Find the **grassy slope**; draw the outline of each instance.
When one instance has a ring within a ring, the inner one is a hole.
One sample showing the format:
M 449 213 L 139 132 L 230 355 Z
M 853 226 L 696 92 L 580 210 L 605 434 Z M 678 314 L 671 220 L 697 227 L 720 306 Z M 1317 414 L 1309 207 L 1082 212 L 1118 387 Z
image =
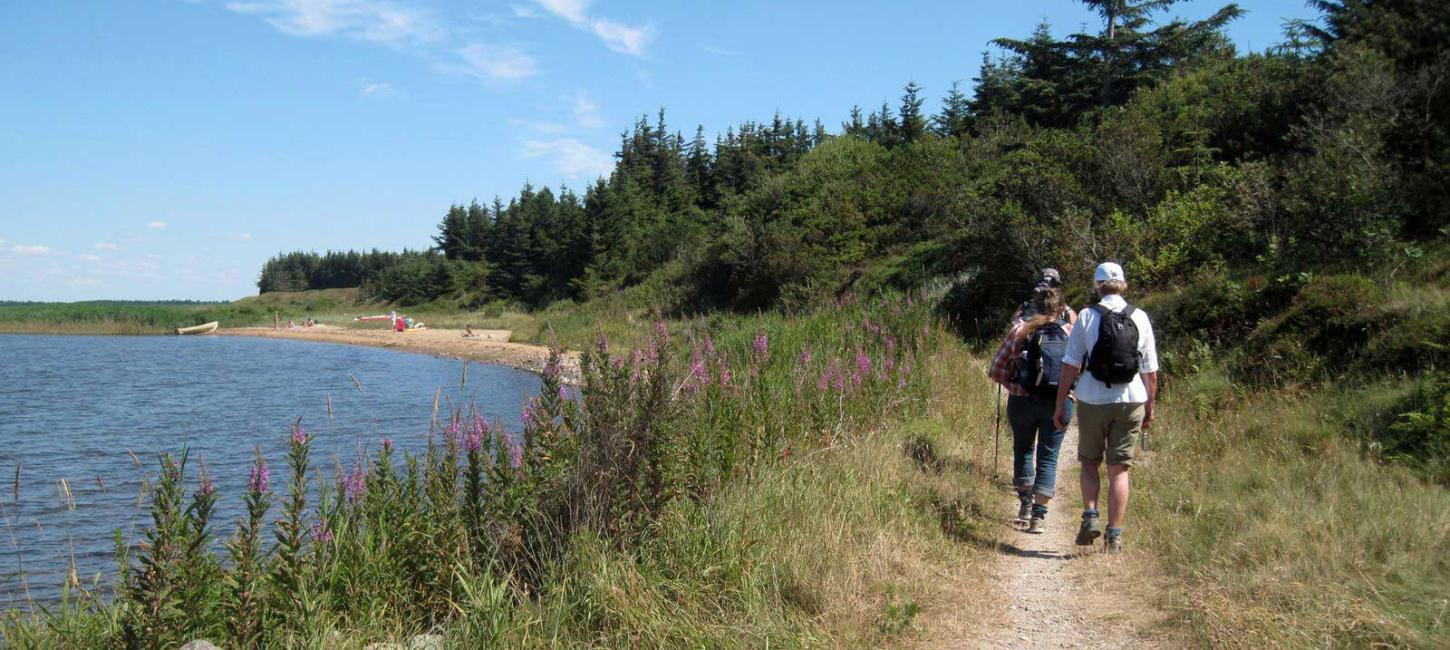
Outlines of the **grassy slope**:
M 1178 607 L 1201 640 L 1212 645 L 1321 647 L 1325 645 L 1443 647 L 1450 639 L 1446 586 L 1450 578 L 1450 492 L 1416 478 L 1403 468 L 1382 466 L 1364 458 L 1357 441 L 1376 415 L 1405 392 L 1404 381 L 1262 395 L 1225 395 L 1222 377 L 1211 371 L 1193 379 L 1164 405 L 1157 438 L 1160 451 L 1153 465 L 1138 474 L 1133 510 L 1145 534 L 1145 544 L 1160 555 L 1165 568 L 1180 579 L 1178 591 L 1165 596 L 1170 606 Z M 1206 397 L 1221 408 L 1195 409 Z

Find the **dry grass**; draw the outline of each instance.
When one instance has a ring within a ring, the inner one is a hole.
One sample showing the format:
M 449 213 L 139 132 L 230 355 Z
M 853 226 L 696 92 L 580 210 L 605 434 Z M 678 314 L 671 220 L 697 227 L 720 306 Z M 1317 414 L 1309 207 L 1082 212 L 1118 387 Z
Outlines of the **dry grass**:
M 1327 389 L 1319 393 L 1247 396 L 1227 410 L 1200 417 L 1179 398 L 1164 404 L 1157 440 L 1161 450 L 1153 466 L 1137 477 L 1135 511 L 1148 543 L 1178 580 L 1165 596 L 1203 642 L 1217 646 L 1244 647 L 1284 646 L 1295 647 L 1356 646 L 1443 647 L 1450 643 L 1450 590 L 1450 494 L 1398 468 L 1381 466 L 1362 457 L 1354 439 L 1371 411 L 1400 393 L 1399 385 L 1387 384 L 1358 389 Z

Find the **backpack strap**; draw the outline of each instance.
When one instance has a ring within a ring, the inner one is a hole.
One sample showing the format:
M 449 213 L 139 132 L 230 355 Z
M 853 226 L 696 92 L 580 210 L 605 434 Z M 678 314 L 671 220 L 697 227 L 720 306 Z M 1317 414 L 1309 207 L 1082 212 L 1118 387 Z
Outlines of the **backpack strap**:
M 1124 318 L 1130 318 L 1137 309 L 1131 304 L 1127 304 L 1121 313 Z

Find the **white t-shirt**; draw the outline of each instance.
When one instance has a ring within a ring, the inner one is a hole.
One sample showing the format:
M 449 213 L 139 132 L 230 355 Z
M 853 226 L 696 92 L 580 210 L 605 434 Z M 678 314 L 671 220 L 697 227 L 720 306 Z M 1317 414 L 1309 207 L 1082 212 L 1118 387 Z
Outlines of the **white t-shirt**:
M 1076 384 L 1075 395 L 1079 402 L 1091 404 L 1146 403 L 1148 398 L 1147 390 L 1141 376 L 1135 376 L 1128 384 L 1119 384 L 1109 387 L 1085 369 L 1086 361 L 1097 339 L 1100 327 L 1100 316 L 1096 309 L 1084 308 L 1079 312 L 1077 323 L 1069 336 L 1063 363 L 1083 370 Z M 1142 309 L 1136 309 L 1131 317 L 1139 330 L 1138 347 L 1140 358 L 1139 374 L 1156 372 L 1158 368 L 1155 339 L 1149 317 Z M 1101 299 L 1100 304 L 1115 313 L 1120 312 L 1127 306 L 1126 300 L 1117 295 L 1109 295 Z

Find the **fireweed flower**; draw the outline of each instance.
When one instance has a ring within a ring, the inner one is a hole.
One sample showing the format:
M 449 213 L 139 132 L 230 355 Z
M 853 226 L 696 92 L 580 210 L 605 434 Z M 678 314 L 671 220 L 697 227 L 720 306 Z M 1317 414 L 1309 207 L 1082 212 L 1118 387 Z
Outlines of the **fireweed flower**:
M 333 539 L 333 533 L 324 525 L 322 521 L 317 521 L 313 523 L 311 533 L 314 540 L 318 543 L 330 543 Z
M 208 496 L 216 491 L 216 486 L 209 478 L 204 480 L 201 486 L 199 487 L 198 492 L 201 496 Z
M 472 453 L 478 452 L 482 445 L 483 433 L 480 429 L 469 433 L 464 441 L 464 445 L 467 452 Z
M 828 368 L 822 372 L 817 383 L 818 392 L 825 393 L 829 387 L 832 376 L 832 368 Z
M 719 382 L 722 387 L 730 387 L 732 376 L 730 369 L 726 366 L 722 364 L 719 375 Z
M 856 349 L 856 355 L 857 375 L 868 375 L 872 367 L 872 361 L 870 356 L 860 349 Z
M 307 441 L 307 434 L 300 424 L 293 425 L 291 436 L 291 440 L 294 445 L 304 445 Z
M 712 338 L 708 333 L 704 339 L 705 355 L 709 358 L 714 358 L 716 355 L 716 349 Z
M 251 468 L 248 486 L 250 491 L 257 493 L 266 493 L 269 487 L 270 471 L 264 460 L 258 460 Z
M 364 493 L 366 489 L 367 470 L 356 466 L 349 474 L 344 477 L 343 484 L 343 490 L 345 499 L 350 503 L 355 503 Z
M 803 366 L 808 366 L 812 359 L 812 352 L 809 348 L 805 348 L 801 354 L 800 361 Z
M 381 442 L 382 448 L 386 451 L 392 452 L 393 447 L 393 443 L 390 438 L 383 438 Z
M 769 361 L 769 354 L 768 337 L 766 332 L 762 330 L 754 339 L 752 345 L 753 353 L 756 360 L 762 363 Z

